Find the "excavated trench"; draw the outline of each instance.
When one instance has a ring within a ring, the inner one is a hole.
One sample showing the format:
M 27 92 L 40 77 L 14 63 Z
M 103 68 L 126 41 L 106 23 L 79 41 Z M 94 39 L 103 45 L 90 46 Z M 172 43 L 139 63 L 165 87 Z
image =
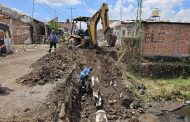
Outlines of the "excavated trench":
M 54 110 L 53 109 L 53 114 L 52 118 L 53 122 L 62 121 L 78 122 L 80 121 L 81 103 L 80 99 L 81 99 L 80 89 L 80 85 L 78 81 L 77 74 L 75 70 L 72 70 L 68 78 L 64 82 L 57 84 L 57 85 L 56 89 L 52 92 L 54 94 L 51 94 L 50 99 L 54 98 L 53 102 Z
M 110 52 L 106 50 L 101 48 L 93 49 L 77 49 L 73 47 L 69 47 L 65 45 L 56 51 L 43 57 L 34 64 L 33 65 L 34 70 L 30 73 L 19 79 L 23 85 L 27 85 L 31 86 L 38 85 L 46 85 L 46 83 L 58 83 L 52 92 L 51 90 L 46 103 L 50 103 L 48 111 L 50 112 L 42 119 L 45 121 L 50 120 L 55 122 L 60 121 L 78 122 L 95 121 L 95 113 L 97 112 L 92 95 L 91 94 L 85 97 L 85 99 L 81 99 L 80 88 L 80 83 L 78 74 L 86 67 L 90 66 L 94 68 L 92 76 L 98 77 L 99 83 L 93 88 L 96 90 L 100 90 L 102 95 L 103 103 L 103 107 L 102 109 L 106 111 L 107 117 L 109 121 L 124 120 L 132 117 L 138 117 L 135 115 L 133 115 L 131 110 L 129 109 L 131 104 L 134 102 L 137 105 L 134 105 L 133 112 L 136 111 L 138 114 L 137 110 L 140 106 L 140 102 L 136 96 L 126 88 L 122 80 L 121 68 L 117 67 L 115 64 L 114 56 Z M 43 111 L 47 111 L 47 107 L 45 107 Z

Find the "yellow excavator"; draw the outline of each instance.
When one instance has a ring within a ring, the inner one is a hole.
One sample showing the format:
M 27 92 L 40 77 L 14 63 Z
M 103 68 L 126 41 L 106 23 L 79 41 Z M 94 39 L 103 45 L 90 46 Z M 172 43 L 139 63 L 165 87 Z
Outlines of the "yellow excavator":
M 105 36 L 109 36 L 109 40 L 107 40 L 108 46 L 112 46 L 111 47 L 115 46 L 116 38 L 117 37 L 113 35 L 109 26 L 108 13 L 108 5 L 105 3 L 103 3 L 100 9 L 91 17 L 78 17 L 74 19 L 73 18 L 72 26 L 71 35 L 68 40 L 68 44 L 69 43 L 75 46 L 83 48 L 93 48 L 97 46 L 98 45 L 97 40 L 97 25 L 100 19 L 101 19 L 101 23 L 103 27 L 103 32 Z M 87 29 L 84 31 L 81 27 L 81 22 L 85 23 L 87 25 Z M 76 23 L 78 23 L 79 21 L 80 26 L 79 28 L 80 29 L 76 28 Z

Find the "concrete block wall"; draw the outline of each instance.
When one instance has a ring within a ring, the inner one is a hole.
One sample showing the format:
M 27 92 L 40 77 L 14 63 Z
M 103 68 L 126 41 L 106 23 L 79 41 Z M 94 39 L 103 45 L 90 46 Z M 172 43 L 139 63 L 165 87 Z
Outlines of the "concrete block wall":
M 190 24 L 180 23 L 144 23 L 143 26 L 143 30 L 144 36 L 142 44 L 142 54 L 145 55 L 152 56 L 156 55 L 167 56 L 178 56 L 189 55 L 190 53 Z

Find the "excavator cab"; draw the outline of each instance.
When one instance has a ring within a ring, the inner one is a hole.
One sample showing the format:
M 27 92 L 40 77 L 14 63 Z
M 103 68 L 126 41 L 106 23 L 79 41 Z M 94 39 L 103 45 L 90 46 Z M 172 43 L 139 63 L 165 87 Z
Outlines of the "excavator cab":
M 70 39 L 70 43 L 73 43 L 71 44 L 78 47 L 87 48 L 89 47 L 90 40 L 89 39 L 89 33 L 88 28 L 86 30 L 82 30 L 84 29 L 80 26 L 83 24 L 86 24 L 87 26 L 88 27 L 88 22 L 90 19 L 90 17 L 76 17 L 78 18 L 74 18 L 72 23 L 72 27 Z M 79 23 L 79 28 L 76 27 L 76 24 Z

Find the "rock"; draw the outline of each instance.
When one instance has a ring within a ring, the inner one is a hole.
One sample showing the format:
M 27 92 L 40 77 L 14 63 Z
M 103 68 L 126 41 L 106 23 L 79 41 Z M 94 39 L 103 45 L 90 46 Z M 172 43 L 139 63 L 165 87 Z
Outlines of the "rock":
M 82 96 L 81 101 L 83 102 L 87 101 L 85 99 L 85 96 Z
M 138 100 L 134 100 L 130 105 L 131 110 L 132 109 L 136 109 L 140 107 L 141 107 L 140 101 Z
M 138 111 L 140 113 L 144 113 L 144 112 L 143 108 L 138 108 L 137 112 Z
M 19 82 L 21 83 L 25 82 L 25 79 L 24 79 Z
M 140 88 L 139 93 L 140 95 L 144 95 L 145 94 L 145 90 L 141 89 Z
M 111 106 L 112 105 L 118 101 L 116 100 L 108 100 L 108 102 Z
M 128 116 L 125 114 L 123 114 L 122 117 L 126 118 Z
M 62 107 L 59 113 L 59 117 L 62 121 L 64 119 L 65 115 L 65 110 L 64 112 L 65 109 L 63 104 Z
M 31 109 L 27 108 L 23 111 L 26 112 L 30 110 Z
M 45 83 L 45 81 L 44 80 L 40 80 L 38 84 L 40 85 L 44 85 Z

